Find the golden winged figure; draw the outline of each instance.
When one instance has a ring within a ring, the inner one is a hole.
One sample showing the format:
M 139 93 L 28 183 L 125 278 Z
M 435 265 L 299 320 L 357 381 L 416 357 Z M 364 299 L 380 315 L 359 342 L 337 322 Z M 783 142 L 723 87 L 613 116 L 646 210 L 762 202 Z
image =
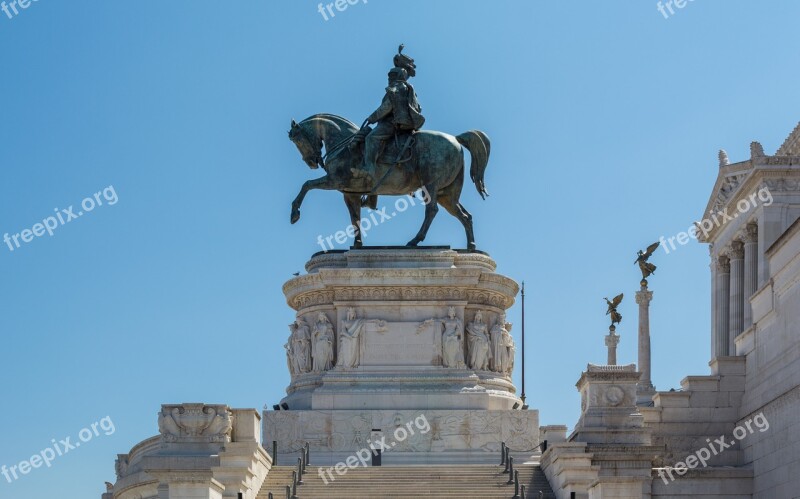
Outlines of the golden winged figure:
M 615 324 L 619 324 L 622 320 L 622 315 L 616 310 L 621 303 L 624 297 L 624 294 L 620 294 L 610 301 L 608 298 L 604 298 L 608 305 L 608 309 L 606 314 L 611 316 L 611 325 L 613 328 Z
M 644 252 L 640 250 L 637 254 L 638 256 L 634 263 L 639 265 L 643 277 L 642 278 L 644 282 L 649 276 L 654 274 L 657 267 L 653 264 L 648 262 L 649 258 L 653 255 L 656 249 L 660 246 L 660 242 L 655 242 L 649 246 Z

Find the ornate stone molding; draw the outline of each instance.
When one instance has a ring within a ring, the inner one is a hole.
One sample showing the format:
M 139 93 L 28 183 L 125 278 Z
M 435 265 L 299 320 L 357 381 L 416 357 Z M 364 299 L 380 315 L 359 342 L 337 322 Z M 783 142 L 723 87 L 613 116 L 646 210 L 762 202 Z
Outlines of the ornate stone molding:
M 332 304 L 335 298 L 335 293 L 331 290 L 323 290 L 321 291 L 314 291 L 298 295 L 292 299 L 289 304 L 293 309 L 298 310 L 317 305 L 325 305 Z
M 782 178 L 778 179 L 765 179 L 762 183 L 762 187 L 768 188 L 771 193 L 777 193 L 796 192 L 800 191 L 800 178 Z
M 333 305 L 335 301 L 384 301 L 403 300 L 407 301 L 442 300 L 467 300 L 472 305 L 490 306 L 504 309 L 508 309 L 513 305 L 514 299 L 497 292 L 471 289 L 467 290 L 442 286 L 362 286 L 358 287 L 337 287 L 332 290 L 314 291 L 297 295 L 288 303 L 293 309 L 298 310 L 317 305 Z

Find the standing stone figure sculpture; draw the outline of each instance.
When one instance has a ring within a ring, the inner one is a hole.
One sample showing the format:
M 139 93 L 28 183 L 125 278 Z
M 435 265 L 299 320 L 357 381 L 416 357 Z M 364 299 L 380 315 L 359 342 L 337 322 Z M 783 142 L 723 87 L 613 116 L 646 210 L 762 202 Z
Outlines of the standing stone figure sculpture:
M 289 325 L 290 333 L 289 341 L 291 356 L 291 362 L 293 366 L 292 372 L 298 374 L 310 372 L 311 366 L 311 337 L 310 328 L 302 317 L 297 317 L 296 321 Z
M 483 321 L 483 313 L 477 310 L 473 322 L 469 323 L 466 328 L 468 343 L 468 354 L 469 360 L 468 364 L 471 369 L 482 370 L 488 370 L 490 358 L 490 343 L 487 326 Z
M 365 325 L 365 321 L 356 317 L 355 308 L 349 307 L 347 314 L 347 319 L 343 321 L 339 330 L 339 337 L 337 363 L 337 367 L 353 368 L 358 367 L 360 359 L 360 339 Z
M 620 294 L 611 301 L 607 298 L 603 298 L 607 303 L 608 307 L 606 315 L 610 315 L 611 321 L 611 328 L 615 330 L 615 324 L 619 324 L 622 320 L 622 315 L 616 310 L 621 303 L 624 297 L 624 294 Z
M 640 250 L 637 253 L 637 258 L 634 263 L 639 265 L 642 275 L 642 285 L 646 285 L 648 277 L 654 274 L 657 267 L 648 261 L 655 251 L 660 246 L 660 242 L 657 242 L 650 245 L 644 252 Z
M 501 313 L 496 324 L 492 328 L 490 334 L 492 358 L 491 366 L 492 371 L 500 373 L 508 373 L 513 366 L 513 357 L 515 350 L 513 339 L 510 334 L 511 324 L 506 322 L 506 313 Z
M 465 369 L 465 363 L 463 345 L 462 339 L 464 330 L 462 321 L 456 315 L 455 307 L 450 306 L 448 310 L 448 317 L 440 319 L 430 319 L 423 322 L 419 328 L 432 324 L 437 323 L 441 326 L 442 336 L 442 360 L 443 366 L 447 368 Z
M 510 323 L 506 323 L 505 328 L 506 345 L 508 349 L 508 353 L 507 362 L 505 366 L 505 371 L 504 371 L 507 376 L 511 376 L 513 372 L 515 362 L 516 348 L 513 338 L 510 333 L 512 325 Z
M 287 367 L 292 377 L 298 374 L 294 360 L 292 350 L 289 341 L 284 346 L 286 353 Z
M 330 321 L 324 313 L 320 312 L 312 335 L 312 357 L 313 361 L 312 372 L 321 372 L 329 370 L 333 367 L 333 361 L 334 353 L 333 349 L 334 341 L 334 333 L 333 326 Z
M 487 195 L 484 178 L 490 155 L 490 140 L 484 132 L 473 130 L 454 136 L 445 133 L 418 129 L 423 124 L 414 90 L 406 80 L 416 68 L 412 59 L 399 53 L 392 71 L 384 105 L 368 119 L 379 123 L 375 130 L 366 125 L 361 128 L 345 118 L 329 114 L 316 114 L 298 123 L 292 120 L 289 137 L 310 169 L 323 168 L 325 176 L 305 182 L 292 204 L 290 220 L 294 224 L 300 219 L 300 209 L 307 192 L 316 189 L 342 192 L 350 217 L 355 247 L 362 247 L 361 210 L 363 206 L 376 207 L 378 195 L 404 196 L 424 188 L 429 198 L 425 208 L 425 217 L 418 234 L 406 244 L 414 247 L 424 240 L 440 205 L 460 221 L 465 230 L 468 250 L 476 249 L 471 215 L 460 202 L 466 171 L 464 156 L 465 148 L 471 154 L 470 177 L 482 199 Z M 366 154 L 359 143 L 369 136 Z M 369 165 L 369 174 L 362 169 L 365 164 Z

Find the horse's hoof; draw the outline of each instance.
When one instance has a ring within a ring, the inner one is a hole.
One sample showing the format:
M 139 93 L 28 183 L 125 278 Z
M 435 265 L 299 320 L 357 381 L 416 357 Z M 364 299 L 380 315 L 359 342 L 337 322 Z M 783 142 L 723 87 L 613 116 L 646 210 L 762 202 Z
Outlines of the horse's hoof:
M 363 246 L 363 242 L 361 241 L 355 241 L 353 245 L 354 248 L 362 248 Z
M 472 242 L 471 242 L 467 244 L 467 249 L 471 251 L 475 251 L 477 248 L 476 243 Z
M 291 224 L 295 224 L 300 218 L 300 212 L 298 211 L 293 211 L 291 215 L 290 220 Z
M 416 247 L 419 243 L 420 241 L 416 239 L 412 239 L 414 240 L 409 241 L 406 246 L 412 247 Z

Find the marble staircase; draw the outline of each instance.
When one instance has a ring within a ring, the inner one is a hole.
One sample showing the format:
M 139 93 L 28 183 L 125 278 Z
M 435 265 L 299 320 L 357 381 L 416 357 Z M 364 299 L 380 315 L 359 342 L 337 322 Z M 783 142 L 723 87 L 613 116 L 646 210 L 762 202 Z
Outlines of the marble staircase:
M 310 464 L 303 478 L 304 484 L 297 487 L 297 499 L 364 499 L 421 497 L 444 498 L 511 499 L 514 495 L 514 486 L 506 484 L 509 475 L 502 473 L 503 467 L 494 465 L 451 465 L 360 467 L 348 470 L 343 476 L 333 475 L 335 479 L 325 483 L 318 473 L 318 468 Z M 527 499 L 539 499 L 541 490 L 545 499 L 556 499 L 541 468 L 533 464 L 523 464 L 514 467 L 519 473 L 520 483 L 525 485 Z M 271 470 L 257 498 L 268 499 L 271 492 L 274 499 L 285 499 L 287 485 L 291 483 L 294 466 L 275 466 Z

